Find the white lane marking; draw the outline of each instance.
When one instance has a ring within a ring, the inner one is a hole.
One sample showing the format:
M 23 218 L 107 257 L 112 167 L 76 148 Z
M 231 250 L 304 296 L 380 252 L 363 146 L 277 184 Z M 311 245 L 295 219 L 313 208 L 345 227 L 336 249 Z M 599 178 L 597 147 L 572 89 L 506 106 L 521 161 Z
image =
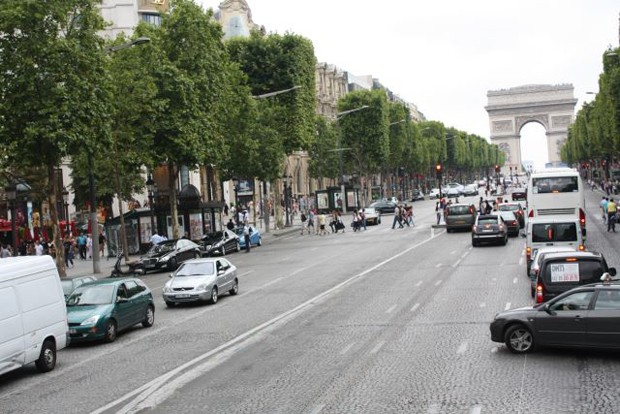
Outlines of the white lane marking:
M 484 302 L 483 302 L 479 304 L 480 308 L 482 308 L 486 307 L 486 303 Z
M 506 310 L 510 309 L 511 305 L 511 302 L 507 302 L 505 306 L 504 310 Z
M 418 303 L 416 303 L 410 310 L 411 312 L 415 312 L 418 308 L 420 304 Z
M 419 281 L 414 285 L 417 287 L 419 287 L 423 282 L 424 281 Z
M 524 256 L 521 256 L 519 260 L 519 264 L 520 266 L 523 265 L 525 259 Z
M 397 305 L 396 304 L 392 306 L 388 309 L 387 309 L 385 313 L 389 314 L 390 313 L 394 311 L 396 309 Z
M 470 414 L 480 414 L 482 411 L 482 407 L 478 405 L 476 405 L 471 409 Z
M 380 341 L 370 352 L 371 354 L 375 354 L 383 347 L 385 343 L 384 341 Z
M 318 414 L 322 411 L 325 406 L 324 404 L 321 404 L 317 406 L 309 413 L 312 414 Z
M 340 351 L 340 355 L 345 355 L 355 344 L 355 342 L 352 343 L 348 345 Z
M 457 253 L 457 250 L 454 250 L 449 253 L 452 255 L 453 255 Z
M 459 347 L 456 352 L 457 352 L 457 354 L 461 355 L 466 352 L 468 348 L 468 344 L 467 342 L 463 342 Z
M 493 354 L 498 352 L 499 348 L 500 347 L 496 346 L 491 349 L 491 353 Z
M 467 251 L 465 252 L 461 255 L 461 259 L 464 259 L 470 252 L 471 251 Z
M 427 414 L 438 414 L 440 411 L 440 405 L 435 403 L 436 404 L 432 404 L 428 407 Z
M 521 254 L 520 254 L 522 257 L 525 256 L 525 250 L 521 250 Z
M 497 279 L 495 276 L 493 279 L 492 277 L 492 281 L 495 281 L 493 282 L 497 281 Z
M 459 259 L 451 266 L 454 268 L 455 268 L 459 265 L 462 260 L 463 259 Z
M 513 280 L 513 284 L 516 284 L 518 282 L 518 278 L 516 276 Z
M 439 263 L 434 266 L 437 268 L 438 268 L 442 266 L 442 265 L 443 264 Z
M 256 342 L 262 340 L 261 336 L 275 330 L 292 320 L 305 310 L 320 305 L 320 301 L 370 273 L 440 236 L 444 232 L 440 232 L 434 237 L 428 238 L 347 279 L 293 308 L 247 331 L 211 350 L 157 377 L 145 384 L 127 393 L 92 412 L 92 414 L 99 414 L 109 410 L 128 400 L 132 399 L 119 410 L 115 410 L 118 414 L 133 413 L 157 406 L 171 396 L 175 391 L 231 358 L 235 353 Z
M 438 279 L 437 283 L 436 281 L 434 285 L 437 286 L 439 286 L 442 282 L 441 278 L 439 281 Z

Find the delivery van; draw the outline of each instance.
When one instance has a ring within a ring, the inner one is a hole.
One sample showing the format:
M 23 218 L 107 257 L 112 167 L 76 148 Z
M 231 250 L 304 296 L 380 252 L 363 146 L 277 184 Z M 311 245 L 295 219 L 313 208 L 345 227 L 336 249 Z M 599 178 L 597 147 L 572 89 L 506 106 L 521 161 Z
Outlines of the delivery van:
M 69 345 L 67 314 L 63 292 L 56 266 L 51 256 L 23 256 L 0 259 L 0 375 L 34 362 L 39 371 L 46 372 L 53 370 L 56 363 L 57 351 Z

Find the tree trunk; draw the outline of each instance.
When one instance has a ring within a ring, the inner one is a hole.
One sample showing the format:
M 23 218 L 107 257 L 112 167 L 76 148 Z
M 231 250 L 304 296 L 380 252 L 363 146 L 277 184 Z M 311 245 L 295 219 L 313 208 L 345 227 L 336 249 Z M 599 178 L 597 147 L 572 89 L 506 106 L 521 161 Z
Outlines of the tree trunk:
M 124 258 L 127 263 L 129 260 L 129 255 L 127 238 L 125 222 L 124 217 L 123 207 L 123 203 L 121 197 L 121 180 L 119 175 L 117 173 L 115 180 L 118 203 L 120 222 L 120 226 L 121 244 Z
M 57 195 L 59 191 L 56 173 L 56 165 L 48 165 L 48 175 L 49 185 L 51 189 L 48 200 L 49 201 L 50 213 L 53 231 L 53 241 L 56 252 L 56 264 L 60 277 L 66 277 L 65 255 L 63 241 L 61 235 L 62 233 L 59 224 L 57 206 Z
M 180 238 L 180 235 L 178 223 L 177 192 L 176 184 L 177 180 L 177 173 L 176 168 L 173 164 L 168 164 L 169 182 L 170 203 L 170 207 L 172 224 L 172 239 L 176 239 Z

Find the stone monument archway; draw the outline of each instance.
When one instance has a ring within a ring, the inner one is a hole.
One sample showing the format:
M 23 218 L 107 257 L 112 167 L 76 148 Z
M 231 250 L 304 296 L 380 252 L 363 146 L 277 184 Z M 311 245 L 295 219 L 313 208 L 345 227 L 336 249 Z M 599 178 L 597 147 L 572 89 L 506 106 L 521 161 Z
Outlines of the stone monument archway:
M 491 143 L 499 146 L 506 154 L 506 163 L 501 167 L 504 174 L 509 173 L 509 167 L 516 171 L 524 171 L 521 155 L 520 132 L 525 125 L 531 122 L 537 122 L 545 128 L 546 133 L 549 162 L 554 163 L 560 161 L 560 149 L 567 138 L 568 128 L 574 120 L 574 112 L 577 101 L 574 97 L 574 89 L 571 83 L 558 85 L 527 85 L 487 92 L 488 104 L 485 108 L 489 116 Z

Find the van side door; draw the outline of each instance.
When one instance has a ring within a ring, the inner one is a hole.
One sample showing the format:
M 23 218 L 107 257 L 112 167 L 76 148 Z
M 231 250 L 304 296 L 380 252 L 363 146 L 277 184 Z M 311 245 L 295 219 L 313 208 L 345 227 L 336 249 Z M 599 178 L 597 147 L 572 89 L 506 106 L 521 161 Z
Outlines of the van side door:
M 14 288 L 9 286 L 0 289 L 0 374 L 22 366 L 25 362 L 25 347 L 22 317 L 17 301 L 17 294 Z

